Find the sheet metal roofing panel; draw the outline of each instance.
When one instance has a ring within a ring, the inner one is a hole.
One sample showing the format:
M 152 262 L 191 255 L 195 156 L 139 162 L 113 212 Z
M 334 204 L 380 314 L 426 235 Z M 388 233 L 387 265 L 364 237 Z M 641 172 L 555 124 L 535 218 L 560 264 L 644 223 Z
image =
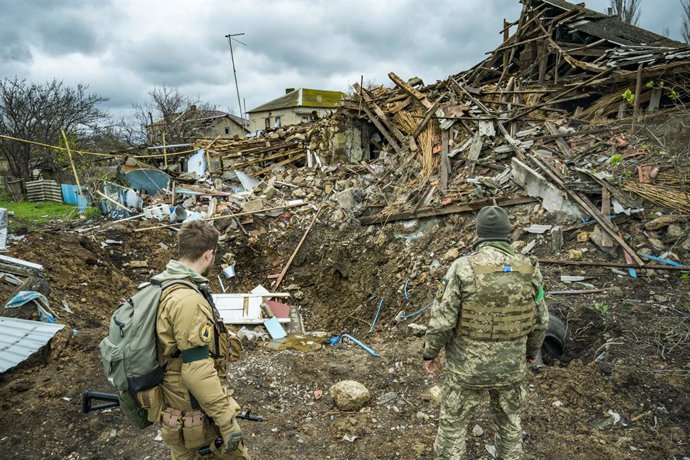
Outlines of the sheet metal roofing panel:
M 0 374 L 22 362 L 46 344 L 64 325 L 56 324 L 5 317 L 0 316 Z

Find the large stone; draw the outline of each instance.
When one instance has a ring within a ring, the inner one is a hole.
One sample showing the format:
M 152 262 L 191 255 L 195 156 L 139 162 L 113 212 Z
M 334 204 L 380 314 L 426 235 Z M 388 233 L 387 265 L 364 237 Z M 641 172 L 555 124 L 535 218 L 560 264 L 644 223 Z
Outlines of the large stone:
M 445 254 L 444 253 L 443 260 L 454 260 L 458 258 L 460 253 L 460 249 L 456 247 L 449 249 Z
M 426 326 L 414 323 L 412 323 L 408 325 L 408 330 L 411 334 L 415 336 L 420 337 L 424 336 L 426 334 L 427 328 Z
M 341 208 L 347 211 L 352 211 L 355 205 L 355 194 L 354 189 L 350 188 L 336 194 L 335 198 Z
M 343 380 L 330 387 L 329 394 L 338 408 L 344 411 L 357 411 L 363 407 L 370 399 L 370 394 L 367 388 L 359 382 L 351 380 Z
M 304 189 L 300 188 L 296 188 L 298 189 L 294 189 L 291 193 L 293 198 L 304 198 L 307 196 L 307 192 Z
M 654 219 L 648 222 L 644 226 L 644 228 L 649 231 L 655 231 L 674 223 L 685 220 L 682 216 L 665 215 Z
M 684 232 L 682 227 L 678 224 L 670 224 L 666 230 L 666 234 L 667 238 L 670 238 L 675 239 L 683 237 L 686 233 Z
M 660 240 L 656 238 L 648 238 L 649 243 L 650 243 L 655 250 L 660 251 L 664 250 L 666 248 L 665 247 L 664 243 Z

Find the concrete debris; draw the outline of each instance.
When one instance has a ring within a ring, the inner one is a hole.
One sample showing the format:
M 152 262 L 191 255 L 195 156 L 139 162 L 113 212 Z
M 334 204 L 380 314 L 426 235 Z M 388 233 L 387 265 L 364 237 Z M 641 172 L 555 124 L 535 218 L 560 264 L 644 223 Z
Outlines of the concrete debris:
M 533 224 L 529 227 L 524 229 L 525 232 L 535 234 L 543 234 L 548 231 L 552 229 L 553 225 L 545 225 Z
M 359 382 L 351 380 L 345 380 L 337 383 L 329 388 L 329 394 L 338 409 L 345 411 L 359 411 L 370 399 L 370 394 L 367 388 Z
M 526 244 L 520 251 L 520 253 L 524 255 L 529 254 L 536 245 L 537 244 L 537 240 L 535 239 Z

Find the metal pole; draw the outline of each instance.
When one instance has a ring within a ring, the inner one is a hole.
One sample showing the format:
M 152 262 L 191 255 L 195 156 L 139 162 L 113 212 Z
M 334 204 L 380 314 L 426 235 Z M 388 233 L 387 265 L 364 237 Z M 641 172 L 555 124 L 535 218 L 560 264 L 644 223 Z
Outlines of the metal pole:
M 234 36 L 240 36 L 245 34 L 243 33 L 236 34 L 228 34 L 224 36 L 228 38 L 231 54 L 231 58 L 233 69 L 235 83 L 238 101 L 238 108 L 242 118 L 242 107 L 240 95 L 239 90 L 235 64 L 234 59 L 234 54 L 233 50 L 232 41 Z M 242 42 L 237 41 L 241 44 Z

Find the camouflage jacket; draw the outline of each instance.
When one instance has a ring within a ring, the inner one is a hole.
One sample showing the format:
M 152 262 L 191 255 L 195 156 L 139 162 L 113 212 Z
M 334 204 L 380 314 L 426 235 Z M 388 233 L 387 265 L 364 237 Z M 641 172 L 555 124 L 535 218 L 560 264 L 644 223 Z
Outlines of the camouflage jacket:
M 447 365 L 452 377 L 461 384 L 472 387 L 499 387 L 513 384 L 524 379 L 526 368 L 526 356 L 536 356 L 541 346 L 548 324 L 548 311 L 542 296 L 542 277 L 535 258 L 530 258 L 534 268 L 531 278 L 531 282 L 535 300 L 535 315 L 534 326 L 527 335 L 514 340 L 496 341 L 478 341 L 457 333 L 457 327 L 462 311 L 462 302 L 472 298 L 476 291 L 476 277 L 471 262 L 488 263 L 503 263 L 510 264 L 518 256 L 508 242 L 490 241 L 478 244 L 476 253 L 455 259 L 444 278 L 432 308 L 431 318 L 426 335 L 424 354 L 425 359 L 435 358 L 444 346 L 446 350 Z

